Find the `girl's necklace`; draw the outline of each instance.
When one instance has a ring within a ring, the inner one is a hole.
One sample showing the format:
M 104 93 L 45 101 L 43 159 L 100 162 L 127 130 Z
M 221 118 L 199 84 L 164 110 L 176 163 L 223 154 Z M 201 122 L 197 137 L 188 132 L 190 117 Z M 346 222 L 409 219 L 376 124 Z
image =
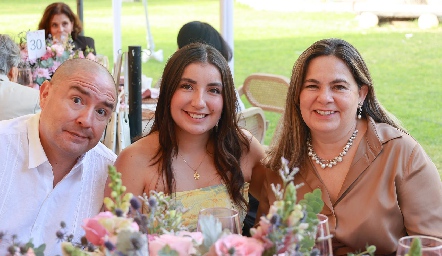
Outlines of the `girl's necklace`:
M 199 164 L 197 168 L 193 169 L 180 153 L 178 153 L 182 159 L 191 170 L 193 170 L 194 173 L 193 176 L 195 180 L 199 180 L 200 179 L 200 175 L 197 171 L 199 167 L 200 167 L 202 163 L 205 159 L 207 154 L 205 154 L 202 160 Z

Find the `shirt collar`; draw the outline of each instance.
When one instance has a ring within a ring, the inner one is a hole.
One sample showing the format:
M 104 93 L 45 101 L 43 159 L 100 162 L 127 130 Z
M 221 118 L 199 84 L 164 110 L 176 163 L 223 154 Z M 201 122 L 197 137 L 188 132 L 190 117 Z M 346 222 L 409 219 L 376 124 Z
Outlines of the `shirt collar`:
M 28 151 L 29 159 L 29 168 L 35 168 L 48 160 L 40 141 L 39 134 L 39 127 L 40 113 L 37 113 L 29 119 L 28 118 L 27 125 L 28 136 L 29 146 L 29 153 Z

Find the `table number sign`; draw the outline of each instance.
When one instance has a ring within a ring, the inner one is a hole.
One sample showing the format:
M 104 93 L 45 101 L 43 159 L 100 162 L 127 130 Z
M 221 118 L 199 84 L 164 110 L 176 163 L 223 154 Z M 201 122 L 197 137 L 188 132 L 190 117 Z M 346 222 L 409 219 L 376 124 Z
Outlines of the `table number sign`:
M 28 56 L 30 60 L 34 60 L 41 57 L 46 53 L 45 34 L 45 30 L 37 30 L 35 31 L 28 31 L 26 36 L 27 42 Z

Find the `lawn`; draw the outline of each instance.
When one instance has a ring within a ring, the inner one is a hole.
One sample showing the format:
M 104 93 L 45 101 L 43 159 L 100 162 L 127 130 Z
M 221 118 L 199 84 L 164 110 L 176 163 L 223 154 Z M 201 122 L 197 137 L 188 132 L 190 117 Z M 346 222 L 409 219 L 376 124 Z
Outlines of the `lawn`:
M 356 46 L 366 61 L 372 74 L 378 98 L 387 109 L 401 120 L 411 135 L 419 141 L 441 172 L 442 168 L 442 116 L 439 112 L 442 100 L 442 77 L 441 72 L 442 58 L 442 26 L 428 30 L 419 30 L 416 21 L 400 22 L 382 24 L 376 28 L 365 30 L 359 29 L 353 13 L 305 13 L 262 11 L 255 10 L 245 5 L 234 3 L 234 35 L 235 39 L 234 76 L 236 86 L 239 87 L 248 74 L 256 72 L 273 73 L 290 77 L 293 64 L 301 52 L 316 40 L 331 37 L 343 38 Z M 156 81 L 160 77 L 166 60 L 177 49 L 176 36 L 182 24 L 192 20 L 201 20 L 211 23 L 214 27 L 219 28 L 219 0 L 193 0 L 188 1 L 170 0 L 149 0 L 149 20 L 157 50 L 163 49 L 165 62 L 151 60 L 143 64 L 143 73 Z M 94 37 L 97 52 L 108 56 L 112 62 L 112 6 L 110 0 L 84 0 L 84 11 L 85 34 Z M 53 1 L 39 0 L 21 0 L 19 6 L 7 0 L 0 3 L 0 26 L 3 33 L 15 35 L 22 31 L 36 28 L 45 6 Z M 147 47 L 144 11 L 142 2 L 123 2 L 122 19 L 123 34 L 122 41 L 124 51 L 131 45 L 140 45 L 143 49 Z M 266 143 L 269 143 L 279 116 L 271 113 L 265 113 L 271 124 L 266 137 Z M 76 1 L 67 1 L 71 7 L 76 8 Z

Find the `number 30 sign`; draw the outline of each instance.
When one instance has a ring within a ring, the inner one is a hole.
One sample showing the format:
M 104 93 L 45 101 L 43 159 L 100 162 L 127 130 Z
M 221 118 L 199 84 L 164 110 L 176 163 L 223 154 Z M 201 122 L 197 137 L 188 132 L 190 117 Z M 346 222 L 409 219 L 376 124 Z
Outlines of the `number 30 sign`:
M 45 30 L 37 30 L 35 31 L 31 31 L 27 32 L 27 41 L 28 55 L 29 59 L 34 60 L 38 58 L 43 56 L 46 52 L 45 37 Z

